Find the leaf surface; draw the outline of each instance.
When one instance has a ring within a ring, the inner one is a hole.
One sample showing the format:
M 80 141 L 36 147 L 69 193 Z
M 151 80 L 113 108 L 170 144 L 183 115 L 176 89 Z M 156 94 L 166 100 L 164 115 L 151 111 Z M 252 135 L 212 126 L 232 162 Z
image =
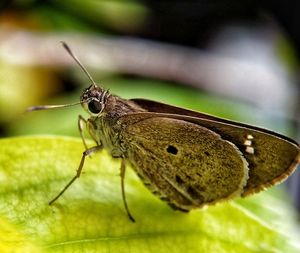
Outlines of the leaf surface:
M 209 252 L 241 252 L 245 253 L 260 252 L 290 252 L 288 239 L 244 208 L 232 202 L 224 203 L 204 209 L 183 213 L 173 210 L 146 189 L 129 166 L 126 171 L 125 188 L 129 207 L 136 221 L 132 223 L 128 218 L 124 210 L 121 195 L 119 171 L 120 161 L 112 158 L 104 151 L 94 154 L 91 159 L 87 158 L 82 175 L 64 194 L 60 199 L 51 206 L 47 204 L 65 185 L 75 174 L 81 158 L 83 147 L 80 139 L 52 136 L 33 136 L 27 137 L 0 139 L 0 252 L 73 252 L 123 252 L 130 253 L 141 252 L 145 253 L 149 252 L 200 252 L 204 253 Z

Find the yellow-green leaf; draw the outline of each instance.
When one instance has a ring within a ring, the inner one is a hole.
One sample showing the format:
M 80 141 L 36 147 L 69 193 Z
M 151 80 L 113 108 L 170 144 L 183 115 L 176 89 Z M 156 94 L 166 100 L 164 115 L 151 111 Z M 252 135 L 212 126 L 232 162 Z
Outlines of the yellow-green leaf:
M 131 168 L 127 168 L 126 181 L 126 193 L 129 207 L 136 221 L 132 223 L 128 218 L 124 210 L 121 195 L 119 171 L 120 161 L 112 158 L 104 151 L 87 158 L 81 178 L 75 182 L 53 206 L 48 206 L 48 201 L 56 195 L 74 175 L 78 166 L 83 150 L 83 146 L 80 139 L 62 137 L 41 136 L 37 137 L 27 137 L 9 138 L 0 140 L 0 249 L 1 253 L 12 252 L 88 252 L 124 252 L 128 253 L 143 252 L 173 252 L 199 252 L 203 253 L 212 252 L 241 252 L 245 253 L 260 252 L 291 252 L 287 238 L 252 214 L 233 202 L 220 204 L 205 209 L 182 213 L 171 209 L 146 189 Z

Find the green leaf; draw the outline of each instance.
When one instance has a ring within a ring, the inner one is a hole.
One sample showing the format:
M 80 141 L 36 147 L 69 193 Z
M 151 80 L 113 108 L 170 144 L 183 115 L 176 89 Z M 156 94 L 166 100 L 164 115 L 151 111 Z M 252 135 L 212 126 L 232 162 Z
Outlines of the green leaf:
M 108 252 L 157 252 L 203 252 L 227 252 L 291 252 L 288 239 L 273 228 L 239 205 L 233 202 L 220 204 L 204 209 L 183 213 L 173 210 L 147 190 L 132 170 L 128 168 L 126 174 L 126 194 L 130 210 L 137 222 L 132 223 L 128 218 L 124 210 L 121 196 L 119 170 L 120 162 L 117 158 L 113 160 L 104 150 L 87 159 L 82 176 L 64 194 L 60 199 L 51 206 L 47 204 L 74 175 L 80 161 L 83 147 L 80 139 L 62 137 L 40 136 L 38 137 L 27 137 L 9 138 L 0 140 L 0 252 Z

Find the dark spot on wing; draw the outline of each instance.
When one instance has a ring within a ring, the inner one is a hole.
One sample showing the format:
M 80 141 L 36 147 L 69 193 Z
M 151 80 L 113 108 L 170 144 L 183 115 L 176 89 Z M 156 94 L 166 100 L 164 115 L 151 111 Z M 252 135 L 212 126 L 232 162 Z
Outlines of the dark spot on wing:
M 176 155 L 178 153 L 178 149 L 175 147 L 171 145 L 170 144 L 167 148 L 167 152 L 171 154 Z

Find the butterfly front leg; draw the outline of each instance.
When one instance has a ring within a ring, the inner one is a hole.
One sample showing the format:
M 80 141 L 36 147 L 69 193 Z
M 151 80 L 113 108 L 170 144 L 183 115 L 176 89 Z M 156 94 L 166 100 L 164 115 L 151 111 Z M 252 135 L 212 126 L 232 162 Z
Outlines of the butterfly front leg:
M 63 194 L 73 183 L 76 179 L 80 177 L 84 164 L 86 155 L 87 156 L 89 156 L 94 153 L 104 148 L 101 142 L 97 142 L 91 133 L 91 126 L 88 124 L 91 122 L 85 119 L 80 115 L 79 114 L 78 121 L 78 126 L 79 132 L 85 148 L 85 151 L 83 152 L 81 160 L 79 166 L 75 175 L 68 183 L 59 193 L 58 195 L 49 202 L 49 205 L 52 205 L 59 197 L 63 195 Z M 93 138 L 97 145 L 90 148 L 87 146 L 84 135 L 84 126 L 86 126 L 89 132 L 91 137 Z
M 93 126 L 89 125 L 92 124 L 89 120 L 87 120 L 80 115 L 78 117 L 78 128 L 80 135 L 81 138 L 86 151 L 88 148 L 88 146 L 87 146 L 84 134 L 84 127 L 86 127 L 92 139 L 98 144 L 99 144 L 97 140 L 95 139 L 94 134 L 93 136 L 91 129 L 92 131 Z
M 87 120 L 85 119 L 80 115 L 78 117 L 78 128 L 83 144 L 85 148 L 86 151 L 88 148 L 86 143 L 85 138 L 83 131 L 84 131 L 84 126 L 88 125 L 87 124 Z

